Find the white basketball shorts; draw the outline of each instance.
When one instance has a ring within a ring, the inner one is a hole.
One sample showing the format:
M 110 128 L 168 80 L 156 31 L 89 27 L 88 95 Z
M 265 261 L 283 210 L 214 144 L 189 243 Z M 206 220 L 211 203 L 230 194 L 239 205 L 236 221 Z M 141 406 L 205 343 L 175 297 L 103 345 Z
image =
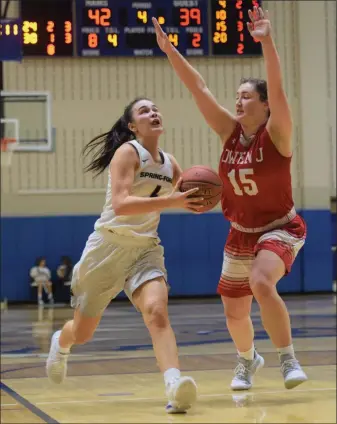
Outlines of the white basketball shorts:
M 79 307 L 84 315 L 93 317 L 100 316 L 113 298 L 115 298 L 123 289 L 131 302 L 133 293 L 140 286 L 150 280 L 161 277 L 167 280 L 167 274 L 164 263 L 164 250 L 157 239 L 145 237 L 128 237 L 117 235 L 113 232 L 103 231 L 105 232 L 95 231 L 88 238 L 85 248 L 79 261 L 74 267 L 71 286 L 72 296 L 71 303 L 72 307 Z

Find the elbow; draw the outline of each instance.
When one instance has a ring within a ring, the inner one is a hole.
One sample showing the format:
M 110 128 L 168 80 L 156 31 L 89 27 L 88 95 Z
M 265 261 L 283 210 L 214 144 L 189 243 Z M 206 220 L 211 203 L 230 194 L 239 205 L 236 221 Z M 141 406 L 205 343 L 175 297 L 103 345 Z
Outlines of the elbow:
M 123 211 L 125 203 L 125 198 L 126 200 L 127 195 L 123 193 L 113 193 L 111 201 L 111 205 L 114 212 L 115 216 L 120 216 L 124 214 Z
M 194 87 L 195 88 L 191 90 L 192 92 L 192 94 L 199 94 L 204 92 L 208 90 L 208 88 L 205 81 L 201 76 L 200 78 L 196 83 Z
M 130 209 L 129 200 L 129 194 L 127 193 L 123 193 L 119 195 L 113 195 L 111 204 L 114 212 L 115 216 L 128 215 L 129 215 L 128 210 Z
M 127 212 L 128 207 L 127 206 L 123 200 L 116 200 L 112 202 L 112 208 L 114 212 L 115 216 L 129 215 L 128 210 Z
M 123 215 L 123 207 L 121 203 L 119 202 L 114 202 L 113 201 L 112 206 L 115 216 L 119 216 Z

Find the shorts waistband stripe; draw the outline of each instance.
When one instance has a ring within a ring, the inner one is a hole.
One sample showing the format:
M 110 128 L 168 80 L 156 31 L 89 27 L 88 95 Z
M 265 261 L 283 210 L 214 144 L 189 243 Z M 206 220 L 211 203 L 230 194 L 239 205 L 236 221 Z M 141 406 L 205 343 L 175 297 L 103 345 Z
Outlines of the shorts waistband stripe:
M 235 222 L 231 222 L 231 226 L 235 229 L 242 232 L 249 233 L 258 233 L 268 231 L 288 223 L 293 219 L 294 219 L 296 215 L 296 211 L 294 206 L 285 216 L 274 221 L 266 225 L 261 227 L 251 228 L 244 227 Z

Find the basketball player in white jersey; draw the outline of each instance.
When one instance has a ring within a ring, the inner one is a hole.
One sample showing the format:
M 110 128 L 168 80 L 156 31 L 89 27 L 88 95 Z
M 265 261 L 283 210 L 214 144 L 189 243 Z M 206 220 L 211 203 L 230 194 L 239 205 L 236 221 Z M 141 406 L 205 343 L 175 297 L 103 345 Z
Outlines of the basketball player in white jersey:
M 196 399 L 196 385 L 192 377 L 181 377 L 175 336 L 170 324 L 168 314 L 168 286 L 163 251 L 157 232 L 161 210 L 168 208 L 184 208 L 197 213 L 203 199 L 199 197 L 189 198 L 198 189 L 193 189 L 181 194 L 179 189 L 181 169 L 174 157 L 160 150 L 158 146 L 159 137 L 163 132 L 162 117 L 154 103 L 146 98 L 141 98 L 133 101 L 126 107 L 123 115 L 115 124 L 109 132 L 97 137 L 88 144 L 85 149 L 86 154 L 98 148 L 88 169 L 99 174 L 109 167 L 109 178 L 104 209 L 95 226 L 95 230 L 89 237 L 80 260 L 74 267 L 72 283 L 72 305 L 75 309 L 73 320 L 67 322 L 61 331 L 57 331 L 52 338 L 50 351 L 46 365 L 48 378 L 55 383 L 60 383 L 65 379 L 67 368 L 67 361 L 72 344 L 85 344 L 91 339 L 106 307 L 123 289 L 134 305 L 141 313 L 151 336 L 158 365 L 164 377 L 168 402 L 165 410 L 169 413 L 184 412 L 191 407 Z

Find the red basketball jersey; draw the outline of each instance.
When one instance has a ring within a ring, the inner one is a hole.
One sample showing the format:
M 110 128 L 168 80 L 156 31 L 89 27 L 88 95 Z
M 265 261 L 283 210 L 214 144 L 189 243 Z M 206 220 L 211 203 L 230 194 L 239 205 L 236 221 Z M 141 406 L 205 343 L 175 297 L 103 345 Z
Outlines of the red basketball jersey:
M 222 209 L 224 214 L 227 219 L 244 227 L 251 228 L 262 227 L 288 214 L 294 206 L 292 195 L 291 176 L 291 158 L 283 157 L 278 151 L 271 140 L 265 124 L 261 126 L 250 144 L 246 146 L 240 141 L 242 132 L 242 126 L 238 123 L 233 133 L 224 145 L 219 166 L 219 174 L 223 182 Z

